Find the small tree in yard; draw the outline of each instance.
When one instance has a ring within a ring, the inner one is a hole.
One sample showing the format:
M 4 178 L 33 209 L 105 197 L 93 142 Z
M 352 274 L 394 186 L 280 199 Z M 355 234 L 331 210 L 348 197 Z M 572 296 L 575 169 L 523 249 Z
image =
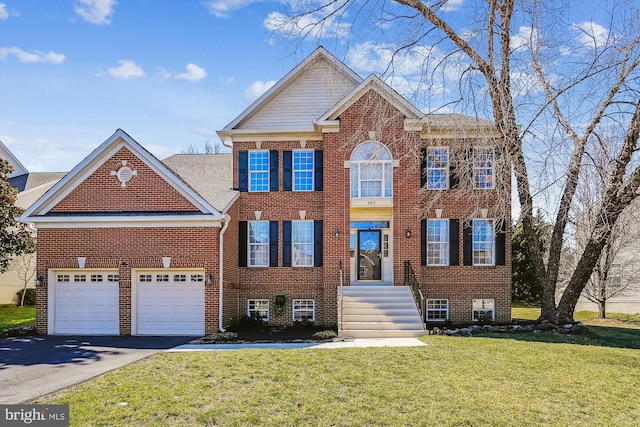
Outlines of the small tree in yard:
M 4 159 L 0 159 L 0 272 L 6 272 L 12 257 L 31 253 L 35 251 L 35 245 L 32 238 L 25 225 L 16 222 L 16 217 L 20 215 L 23 210 L 15 205 L 18 192 L 16 188 L 12 187 L 7 176 L 13 171 L 13 167 Z
M 512 299 L 515 301 L 539 304 L 542 296 L 542 288 L 536 277 L 536 272 L 531 258 L 529 246 L 530 244 L 525 235 L 523 230 L 522 221 L 518 221 L 516 225 L 512 227 Z M 552 225 L 545 221 L 540 211 L 535 218 L 535 228 L 538 241 L 533 243 L 540 245 L 539 250 L 544 253 L 548 249 L 549 240 L 551 235 Z
M 26 292 L 29 284 L 33 282 L 36 272 L 36 253 L 34 251 L 23 255 L 15 257 L 11 260 L 11 265 L 13 269 L 17 274 L 23 286 L 21 294 L 20 306 L 24 306 Z

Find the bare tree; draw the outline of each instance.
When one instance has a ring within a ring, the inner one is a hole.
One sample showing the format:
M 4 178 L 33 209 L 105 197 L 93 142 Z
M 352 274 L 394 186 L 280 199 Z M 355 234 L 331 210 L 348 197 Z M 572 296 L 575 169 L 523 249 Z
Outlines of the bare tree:
M 321 0 L 320 4 L 294 1 L 286 19 L 272 20 L 271 29 L 288 36 L 325 38 L 330 35 L 345 38 L 352 44 L 359 38 L 379 37 L 381 49 L 387 52 L 388 64 L 383 77 L 392 83 L 400 84 L 406 57 L 423 65 L 412 87 L 416 100 L 426 99 L 436 91 L 439 76 L 455 74 L 457 98 L 447 109 L 458 108 L 474 116 L 485 114 L 492 119 L 515 175 L 524 233 L 531 244 L 531 255 L 542 290 L 541 319 L 557 323 L 572 322 L 575 307 L 622 211 L 637 197 L 640 184 L 640 168 L 637 163 L 640 128 L 640 13 L 636 2 L 623 0 L 605 2 L 597 14 L 607 26 L 592 23 L 576 24 L 562 20 L 574 5 L 554 0 L 488 0 L 475 2 L 473 7 L 463 10 L 468 18 L 461 24 L 458 15 L 450 13 L 453 2 L 445 1 L 395 0 L 390 2 L 343 0 Z M 559 302 L 555 299 L 567 229 L 589 141 L 597 140 L 603 129 L 615 132 L 621 142 L 617 151 L 611 152 L 612 168 L 604 178 L 604 190 L 582 252 L 578 257 Z M 534 200 L 541 198 L 554 225 L 548 254 L 540 252 L 534 225 Z M 395 34 L 385 29 L 392 26 L 399 29 Z
M 11 260 L 12 269 L 15 271 L 23 286 L 20 304 L 20 306 L 24 306 L 25 294 L 29 284 L 33 283 L 36 272 L 36 253 L 35 252 L 28 253 L 21 256 L 15 257 Z
M 219 154 L 221 151 L 221 145 L 219 141 L 214 144 L 212 144 L 207 140 L 203 148 L 202 153 L 197 146 L 191 143 L 186 150 L 182 150 L 180 154 Z

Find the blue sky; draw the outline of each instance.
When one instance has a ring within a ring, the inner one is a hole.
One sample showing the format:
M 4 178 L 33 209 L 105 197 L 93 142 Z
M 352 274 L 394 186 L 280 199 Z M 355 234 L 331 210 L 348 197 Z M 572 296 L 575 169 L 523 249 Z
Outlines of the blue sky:
M 0 139 L 30 171 L 68 171 L 120 127 L 160 159 L 187 149 L 191 145 L 201 149 L 207 141 L 216 144 L 215 130 L 221 129 L 270 86 L 316 48 L 318 39 L 303 41 L 285 38 L 276 26 L 285 3 L 249 0 L 0 0 Z M 381 72 L 391 50 L 382 50 L 365 36 L 346 44 L 348 27 L 345 22 L 330 22 L 320 40 L 323 45 L 365 78 L 370 72 Z M 402 94 L 411 86 L 411 79 L 422 64 L 409 55 L 400 62 L 392 83 Z M 464 0 L 450 1 L 451 15 L 463 9 Z M 445 76 L 432 90 L 446 92 L 443 88 L 450 77 Z

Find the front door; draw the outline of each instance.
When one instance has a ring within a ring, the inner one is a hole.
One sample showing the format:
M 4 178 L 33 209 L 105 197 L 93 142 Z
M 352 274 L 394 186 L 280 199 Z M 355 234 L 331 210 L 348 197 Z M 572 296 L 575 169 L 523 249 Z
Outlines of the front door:
M 380 281 L 382 276 L 381 273 L 382 258 L 381 247 L 381 230 L 358 230 L 357 235 L 358 246 L 357 271 L 357 281 Z

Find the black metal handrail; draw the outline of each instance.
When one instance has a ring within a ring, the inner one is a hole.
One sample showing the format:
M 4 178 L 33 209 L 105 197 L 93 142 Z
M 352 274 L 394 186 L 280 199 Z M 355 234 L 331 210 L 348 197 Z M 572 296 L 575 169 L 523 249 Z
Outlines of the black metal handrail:
M 410 261 L 406 260 L 404 263 L 404 286 L 410 286 L 416 305 L 421 317 L 423 324 L 426 323 L 426 300 L 420 288 L 420 284 L 416 277 Z

